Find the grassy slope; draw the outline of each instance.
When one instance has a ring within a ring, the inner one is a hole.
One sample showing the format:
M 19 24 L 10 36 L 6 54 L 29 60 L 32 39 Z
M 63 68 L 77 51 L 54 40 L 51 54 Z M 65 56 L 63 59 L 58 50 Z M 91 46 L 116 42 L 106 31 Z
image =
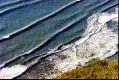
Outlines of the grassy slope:
M 60 75 L 59 75 L 53 79 L 118 79 L 118 60 L 114 60 L 110 59 L 108 60 L 102 60 L 104 61 L 96 60 L 92 61 L 88 64 L 86 66 L 78 67 L 77 68 L 72 70 L 73 71 L 70 71 L 63 73 Z

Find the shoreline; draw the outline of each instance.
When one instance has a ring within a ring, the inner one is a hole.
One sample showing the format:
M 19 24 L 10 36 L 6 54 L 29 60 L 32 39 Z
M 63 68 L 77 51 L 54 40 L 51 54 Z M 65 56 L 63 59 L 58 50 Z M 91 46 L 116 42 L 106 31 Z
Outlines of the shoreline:
M 111 14 L 107 13 L 98 13 L 93 15 L 89 18 L 88 25 L 86 32 L 84 35 L 85 37 L 78 41 L 78 40 L 70 45 L 68 43 L 68 47 L 67 45 L 64 45 L 60 48 L 63 49 L 58 51 L 55 49 L 50 51 L 49 54 L 57 53 L 51 56 L 46 57 L 46 61 L 47 60 L 53 63 L 54 65 L 53 71 L 50 72 L 53 74 L 49 75 L 48 73 L 44 73 L 43 77 L 41 77 L 41 79 L 44 78 L 48 78 L 48 79 L 53 77 L 62 72 L 69 71 L 69 70 L 77 67 L 77 65 L 81 65 L 82 66 L 84 65 L 91 60 L 97 58 L 104 59 L 115 54 L 117 50 L 118 38 L 116 37 L 118 37 L 117 33 L 111 31 L 113 30 L 107 28 L 109 27 L 105 25 L 107 22 L 112 21 L 115 16 L 111 16 L 112 12 Z M 21 74 L 21 72 L 25 72 L 23 71 L 22 71 L 18 73 L 14 73 L 14 75 L 12 75 L 12 78 L 17 76 Z M 102 18 L 99 17 L 107 17 L 109 18 L 104 18 L 108 20 L 103 21 L 105 19 L 97 21 Z M 11 67 L 5 67 L 0 70 L 0 73 L 3 69 L 8 68 L 11 69 Z M 36 62 L 37 63 L 39 60 L 39 58 L 35 60 Z M 6 69 L 5 71 L 5 75 L 6 74 L 8 70 Z M 104 46 L 103 43 L 107 45 Z M 35 64 L 35 63 L 30 64 L 32 65 Z M 102 49 L 102 47 L 105 47 L 105 48 Z M 8 74 L 7 73 L 7 77 L 8 79 Z M 11 74 L 9 77 L 10 78 L 11 78 Z M 32 74 L 28 74 L 29 76 Z M 102 41 L 103 36 L 104 38 Z M 101 45 L 99 44 L 100 42 L 101 44 Z M 117 13 L 116 15 L 117 18 Z M 107 42 L 109 41 L 110 43 Z M 90 52 L 93 51 L 95 52 Z M 1 74 L 0 77 L 1 79 Z M 62 58 L 63 56 L 63 60 Z M 28 67 L 27 65 L 26 67 Z M 113 44 L 110 44 L 111 43 Z M 40 79 L 40 76 L 39 77 Z
M 45 72 L 40 75 L 41 74 L 40 72 L 38 77 L 37 75 L 37 78 L 42 79 L 42 78 L 49 79 L 53 78 L 54 77 L 63 72 L 69 71 L 78 66 L 80 66 L 84 65 L 89 62 L 89 61 L 94 59 L 99 58 L 103 60 L 114 55 L 117 51 L 118 50 L 116 45 L 118 44 L 118 35 L 115 31 L 114 33 L 113 30 L 109 29 L 107 25 L 104 25 L 101 30 L 101 31 L 93 35 L 87 40 L 80 45 L 78 46 L 74 46 L 69 48 L 65 50 L 52 55 L 53 56 L 48 56 L 44 61 L 45 63 L 45 60 L 48 61 L 52 62 L 47 64 L 50 64 L 48 65 L 53 64 L 54 67 L 49 72 Z M 22 75 L 19 77 L 17 77 L 22 79 L 26 77 L 26 76 L 30 76 L 30 73 L 27 73 L 26 71 L 26 73 Z M 91 53 L 91 51 L 95 51 L 95 54 Z M 63 45 L 66 46 L 60 49 L 65 49 L 65 47 L 67 46 Z M 31 70 L 35 69 L 36 68 L 31 68 Z M 90 49 L 93 48 L 94 48 L 94 50 Z M 34 78 L 32 75 L 31 78 Z M 98 14 L 102 14 L 104 13 L 100 13 Z M 110 21 L 114 21 L 113 19 Z M 39 65 L 41 64 L 39 63 L 38 63 Z M 105 45 L 102 44 L 104 43 Z M 30 71 L 33 72 L 35 71 Z M 46 68 L 45 66 L 44 68 Z M 105 13 L 104 14 L 105 16 Z M 105 38 L 102 38 L 103 37 Z M 87 50 L 89 51 L 86 51 Z M 87 52 L 89 53 L 86 53 Z M 84 54 L 85 53 L 87 54 Z

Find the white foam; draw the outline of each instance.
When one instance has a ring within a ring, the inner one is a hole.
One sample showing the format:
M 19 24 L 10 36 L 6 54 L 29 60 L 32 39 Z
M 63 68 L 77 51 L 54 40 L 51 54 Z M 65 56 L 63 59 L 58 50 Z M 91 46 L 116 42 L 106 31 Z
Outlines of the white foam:
M 3 39 L 8 38 L 10 38 L 10 35 L 7 35 L 3 36 Z
M 80 39 L 81 40 L 76 41 L 75 44 L 76 46 L 79 45 L 85 41 L 89 38 L 91 34 L 90 34 L 86 36 L 85 37 Z
M 86 31 L 86 35 L 84 32 L 85 35 L 80 39 L 75 42 L 74 43 L 75 47 L 76 46 L 81 44 L 90 38 L 90 36 L 91 36 L 96 33 L 98 33 L 107 22 L 118 17 L 118 14 L 117 13 L 115 14 L 101 13 L 97 14 L 92 15 L 95 17 L 93 18 L 95 18 L 99 21 L 97 22 L 93 22 L 97 20 L 94 19 L 94 20 L 91 19 L 93 23 L 96 23 L 96 27 L 94 24 L 89 24 L 91 23 L 87 24 L 90 26 L 88 26 L 89 28 L 87 32 Z M 59 52 L 63 50 L 68 49 L 70 47 L 72 47 L 72 43 L 71 45 L 63 45 L 61 48 L 61 50 L 54 49 L 48 52 L 49 53 L 54 53 Z M 87 59 L 86 63 L 88 61 Z M 89 19 L 88 21 L 90 21 Z
M 117 52 L 117 49 L 114 50 L 113 48 L 112 50 L 109 50 L 111 51 L 107 53 L 100 57 L 98 57 L 102 60 L 113 55 Z
M 79 1 L 81 0 L 77 0 L 75 1 Z
M 115 54 L 117 50 L 115 47 L 115 46 L 117 43 L 118 42 L 113 42 L 114 41 L 118 40 L 115 38 L 117 37 L 112 37 L 113 38 L 109 37 L 109 35 L 113 35 L 116 36 L 116 33 L 110 32 L 112 31 L 105 27 L 102 31 L 102 28 L 107 22 L 113 20 L 113 18 L 116 22 L 118 18 L 118 14 L 116 13 L 108 14 L 110 13 L 98 13 L 100 14 L 95 14 L 91 17 L 90 18 L 88 21 L 89 21 L 88 27 L 86 28 L 89 28 L 85 31 L 87 31 L 84 38 L 83 38 L 76 42 L 76 45 L 78 45 L 82 43 L 83 42 L 88 39 L 89 43 L 88 41 L 88 45 L 90 44 L 90 47 L 89 47 L 88 47 L 89 51 L 90 49 L 91 46 L 92 47 L 91 49 L 95 49 L 93 50 L 97 51 L 95 55 L 90 57 L 89 55 L 89 57 L 81 58 L 78 59 L 81 64 L 82 65 L 86 65 L 84 64 L 92 59 L 97 58 L 104 59 L 111 56 Z M 109 45 L 108 46 L 104 48 L 104 49 L 100 47 L 98 48 L 99 43 L 104 43 L 105 45 Z M 92 38 L 90 38 L 89 34 L 90 34 L 92 33 Z M 89 42 L 95 42 L 94 45 Z M 94 38 L 93 34 L 96 34 Z M 100 32 L 101 30 L 101 33 L 98 34 L 98 32 Z M 112 46 L 112 47 L 110 50 L 109 47 L 110 47 Z M 110 40 L 111 43 L 109 43 L 108 43 Z M 108 42 L 108 37 L 109 39 L 109 41 Z M 89 54 L 91 52 L 88 52 L 88 53 Z M 106 31 L 103 30 L 107 29 L 106 30 Z M 97 40 L 97 41 L 94 40 L 98 39 Z M 103 36 L 104 38 L 101 37 Z M 110 52 L 105 52 L 108 51 Z M 93 32 L 91 32 L 92 30 Z M 112 40 L 113 41 L 111 42 L 111 41 Z M 79 48 L 81 48 L 80 46 Z
M 4 64 L 0 64 L 0 68 L 4 66 Z
M 0 79 L 11 79 L 21 74 L 25 71 L 26 71 L 27 67 L 23 65 L 18 65 L 20 64 L 16 65 L 15 66 L 2 68 L 0 71 Z
M 103 14 L 105 15 L 100 16 L 98 20 L 100 23 L 105 23 L 114 18 L 118 17 L 118 14 L 109 14 L 111 15 L 107 14 Z

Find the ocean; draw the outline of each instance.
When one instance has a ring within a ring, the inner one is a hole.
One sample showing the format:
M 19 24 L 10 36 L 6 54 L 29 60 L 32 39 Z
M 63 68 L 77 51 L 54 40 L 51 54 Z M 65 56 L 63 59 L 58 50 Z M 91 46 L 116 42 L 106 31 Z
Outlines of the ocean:
M 82 0 L 78 1 L 74 0 L 0 0 L 0 66 L 1 68 L 9 64 L 15 65 L 16 64 L 22 64 L 31 66 L 30 63 L 33 59 L 47 55 L 49 51 L 51 55 L 54 51 L 60 50 L 63 45 L 68 44 L 73 42 L 77 39 L 80 39 L 85 32 L 85 31 L 87 27 L 87 20 L 92 14 L 97 13 L 104 12 L 118 5 L 118 0 Z

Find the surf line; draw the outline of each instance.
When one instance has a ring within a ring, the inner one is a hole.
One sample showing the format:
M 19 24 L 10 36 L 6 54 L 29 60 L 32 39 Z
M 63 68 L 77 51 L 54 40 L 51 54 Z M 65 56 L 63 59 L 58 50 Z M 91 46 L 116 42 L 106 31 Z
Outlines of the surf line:
M 116 17 L 111 18 L 110 16 L 109 20 L 105 20 L 104 23 L 100 24 L 97 26 L 99 29 L 100 30 L 94 29 L 93 29 L 88 33 L 90 34 L 88 34 L 81 39 L 73 43 L 65 45 L 63 45 L 61 50 L 57 50 L 58 47 L 54 49 L 50 50 L 52 51 L 47 52 L 47 54 L 45 53 L 41 55 L 43 56 L 37 56 L 37 57 L 33 62 L 35 63 L 29 62 L 24 64 L 28 67 L 30 67 L 38 62 L 40 62 L 38 61 L 42 58 L 44 58 L 53 54 L 58 53 L 67 49 L 71 47 L 76 47 L 76 46 L 81 44 L 91 37 L 93 35 L 101 31 L 102 28 L 99 27 L 103 27 L 107 22 L 116 18 L 118 17 Z M 113 52 L 115 51 L 111 52 L 109 55 L 109 57 L 111 53 L 115 54 Z M 106 57 L 108 57 L 107 54 Z M 93 30 L 94 30 L 94 31 L 93 32 Z
M 64 27 L 52 34 L 51 37 L 49 37 L 48 39 L 41 43 L 36 46 L 30 50 L 25 52 L 24 53 L 14 57 L 15 58 L 9 59 L 9 61 L 6 61 L 2 64 L 0 65 L 4 65 L 10 62 L 11 61 L 13 61 L 15 59 L 24 55 L 29 54 L 38 48 L 42 45 L 44 44 L 51 39 L 52 39 L 52 36 L 53 37 L 58 34 L 59 34 L 59 32 L 63 31 L 68 28 L 75 24 L 76 23 L 81 19 L 77 18 L 76 20 L 71 22 L 71 23 L 68 24 Z M 86 14 L 87 16 L 87 13 Z M 85 16 L 84 15 L 84 17 L 85 17 Z
M 28 53 L 30 52 L 32 51 L 28 51 Z M 91 36 L 90 34 L 89 37 Z M 58 52 L 60 51 L 55 51 Z M 83 41 L 83 40 L 82 39 L 82 41 Z M 52 52 L 52 51 L 51 50 L 51 52 Z
M 1 65 L 3 66 L 13 60 L 19 57 L 24 55 L 29 54 L 36 49 L 41 45 L 45 43 L 46 41 L 47 43 L 47 40 L 43 42 L 37 46 L 32 49 L 28 51 L 23 54 L 20 55 L 13 58 L 8 61 L 6 61 L 2 64 Z M 80 20 L 78 18 L 77 21 L 73 21 L 73 22 L 68 24 L 68 25 L 54 33 L 53 34 L 48 40 L 63 30 L 64 30 L 75 23 L 76 22 Z
M 94 30 L 91 30 L 89 33 L 90 34 L 86 34 L 88 35 L 81 37 L 83 38 L 79 40 L 81 41 L 77 41 L 76 44 L 77 45 L 83 43 L 85 41 L 94 34 Z M 59 52 L 63 50 L 65 50 L 72 46 L 73 45 L 70 45 L 66 46 L 68 45 L 64 45 L 60 48 L 63 48 L 61 50 L 57 50 L 57 48 L 53 49 L 46 53 L 55 53 Z M 99 27 L 97 28 L 99 29 L 95 29 L 96 33 L 95 31 L 95 34 L 99 31 L 101 30 L 101 26 Z M 28 51 L 28 54 L 32 52 L 33 51 Z M 102 26 L 103 26 L 103 25 L 102 24 Z M 85 38 L 84 39 L 84 37 L 85 37 Z
M 106 21 L 102 22 L 102 24 L 97 25 L 98 27 L 96 29 L 94 28 L 88 33 L 79 40 L 78 40 L 75 42 L 69 45 L 64 45 L 60 48 L 63 48 L 61 50 L 57 50 L 55 49 L 48 52 L 47 51 L 48 54 L 53 53 L 57 53 L 67 49 L 73 46 L 76 46 L 81 44 L 87 40 L 93 35 L 99 33 L 104 25 L 108 22 L 119 17 L 117 17 L 117 14 L 116 14 L 112 15 L 110 15 L 112 16 L 107 19 L 109 20 L 104 20 Z

